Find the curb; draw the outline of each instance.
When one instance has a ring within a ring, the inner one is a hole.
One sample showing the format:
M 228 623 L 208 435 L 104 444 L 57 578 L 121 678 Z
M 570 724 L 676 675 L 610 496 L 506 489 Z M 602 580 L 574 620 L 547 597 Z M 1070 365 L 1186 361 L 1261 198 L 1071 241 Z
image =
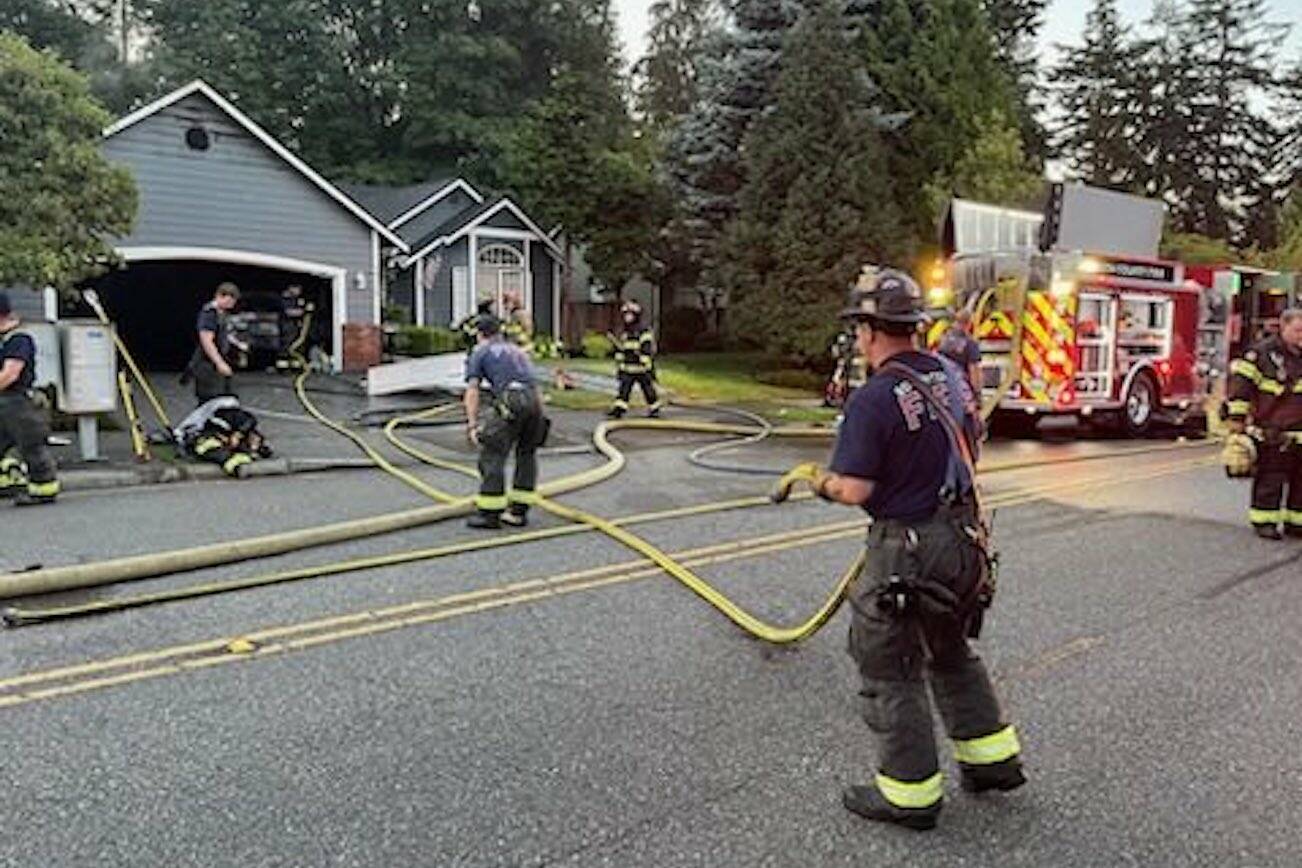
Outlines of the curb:
M 190 482 L 228 480 L 228 476 L 218 467 L 208 464 L 185 464 L 177 465 L 149 466 L 129 469 L 73 470 L 60 473 L 59 477 L 62 490 L 66 492 L 99 490 Z M 352 459 L 288 459 L 280 458 L 255 462 L 242 468 L 238 478 L 243 479 L 284 476 L 342 470 L 372 469 L 372 465 L 364 460 Z

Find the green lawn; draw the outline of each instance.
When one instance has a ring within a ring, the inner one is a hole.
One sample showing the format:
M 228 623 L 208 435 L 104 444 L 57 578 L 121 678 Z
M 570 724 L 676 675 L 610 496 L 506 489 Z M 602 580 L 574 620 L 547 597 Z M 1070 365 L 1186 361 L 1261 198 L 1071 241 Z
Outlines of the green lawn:
M 786 387 L 760 382 L 756 376 L 772 367 L 762 355 L 751 353 L 704 353 L 659 358 L 657 362 L 658 381 L 671 392 L 673 399 L 689 403 L 721 404 L 750 410 L 777 422 L 802 423 L 824 423 L 833 421 L 837 412 L 818 406 L 822 395 L 817 390 Z M 550 392 L 552 406 L 583 410 L 606 409 L 612 396 L 579 390 L 554 391 Z M 558 365 L 569 371 L 611 375 L 615 373 L 615 362 L 605 359 L 566 359 Z

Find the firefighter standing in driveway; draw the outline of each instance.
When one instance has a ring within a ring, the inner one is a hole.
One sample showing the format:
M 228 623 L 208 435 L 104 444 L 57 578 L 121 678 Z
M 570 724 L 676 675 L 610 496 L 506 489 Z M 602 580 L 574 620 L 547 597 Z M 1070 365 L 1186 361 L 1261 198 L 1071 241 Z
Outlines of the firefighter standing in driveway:
M 465 404 L 468 437 L 480 450 L 478 466 L 482 483 L 475 500 L 478 512 L 467 521 L 470 528 L 497 529 L 504 523 L 516 527 L 526 526 L 529 507 L 536 499 L 538 468 L 536 452 L 546 438 L 550 424 L 543 412 L 541 394 L 533 380 L 530 361 L 522 349 L 502 338 L 499 321 L 494 317 L 481 317 L 478 321 L 478 343 L 467 362 Z M 507 460 L 513 451 L 515 458 L 514 482 L 510 491 L 506 490 L 505 471 Z
M 1229 427 L 1234 435 L 1243 435 L 1250 422 L 1256 430 L 1256 464 L 1249 517 L 1257 536 L 1278 541 L 1285 534 L 1291 537 L 1302 537 L 1302 309 L 1294 308 L 1283 313 L 1278 334 L 1255 344 L 1239 359 L 1233 362 L 1225 409 Z
M 193 379 L 197 404 L 201 405 L 214 398 L 234 394 L 232 386 L 233 371 L 229 361 L 229 354 L 233 343 L 226 317 L 238 302 L 240 292 L 233 283 L 226 282 L 218 286 L 212 299 L 199 312 L 196 325 L 197 345 L 182 381 Z
M 866 818 L 921 829 L 934 828 L 943 794 L 927 681 L 960 767 L 963 788 L 971 792 L 1014 789 L 1024 783 L 1017 732 L 1004 719 L 987 671 L 968 643 L 993 592 L 987 534 L 976 503 L 972 458 L 977 444 L 975 403 L 961 370 L 946 359 L 915 350 L 915 330 L 924 317 L 920 290 L 910 276 L 885 268 L 863 276 L 852 293 L 852 306 L 843 315 L 855 323 L 857 344 L 875 372 L 848 402 L 828 473 L 811 466 L 791 472 L 810 483 L 822 499 L 861 507 L 870 514 L 867 567 L 848 594 L 852 607 L 849 650 L 862 676 L 863 715 L 879 742 L 877 774 L 871 783 L 848 787 L 843 794 L 844 807 Z M 788 474 L 774 499 L 783 499 L 792 483 Z
M 664 404 L 659 398 L 654 383 L 654 366 L 655 344 L 652 330 L 641 326 L 641 307 L 637 302 L 629 300 L 621 308 L 623 327 L 619 335 L 614 338 L 618 381 L 618 395 L 607 415 L 620 419 L 628 410 L 634 384 L 640 387 L 648 408 L 647 415 L 653 418 L 658 416 Z
M 54 502 L 59 492 L 55 464 L 47 446 L 49 430 L 44 411 L 33 399 L 36 370 L 36 346 L 31 336 L 17 330 L 21 322 L 13 312 L 9 296 L 0 291 L 0 497 L 14 497 L 18 506 L 40 505 Z

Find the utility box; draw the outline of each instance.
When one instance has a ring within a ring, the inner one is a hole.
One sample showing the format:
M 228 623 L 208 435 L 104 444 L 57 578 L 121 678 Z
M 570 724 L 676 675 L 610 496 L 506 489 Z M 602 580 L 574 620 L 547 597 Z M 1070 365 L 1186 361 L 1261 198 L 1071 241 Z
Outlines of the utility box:
M 54 323 L 38 322 L 23 322 L 21 331 L 31 336 L 36 347 L 34 388 L 39 389 L 54 388 L 56 394 L 63 394 L 63 373 L 61 339 L 58 326 Z
M 117 408 L 117 378 L 116 351 L 112 327 L 93 320 L 63 320 L 59 325 L 63 365 L 63 387 L 59 393 L 59 409 L 67 414 L 80 415 L 114 412 Z

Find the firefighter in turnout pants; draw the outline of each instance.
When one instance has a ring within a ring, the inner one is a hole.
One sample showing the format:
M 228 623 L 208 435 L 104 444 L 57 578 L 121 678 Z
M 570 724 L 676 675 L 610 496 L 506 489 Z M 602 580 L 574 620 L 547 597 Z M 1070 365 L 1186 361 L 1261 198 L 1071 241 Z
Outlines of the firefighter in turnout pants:
M 639 303 L 629 300 L 621 308 L 623 330 L 614 339 L 618 381 L 618 395 L 607 415 L 613 418 L 620 418 L 629 410 L 629 401 L 635 384 L 640 387 L 648 408 L 647 415 L 653 418 L 658 417 L 663 404 L 657 393 L 654 383 L 654 366 L 655 344 L 652 330 L 642 328 L 640 324 L 642 311 Z
M 1242 358 L 1233 362 L 1225 409 L 1229 429 L 1236 435 L 1243 434 L 1250 423 L 1255 429 L 1257 459 L 1249 515 L 1250 520 L 1259 538 L 1281 540 L 1280 524 L 1289 537 L 1302 537 L 1302 309 L 1295 308 L 1283 312 L 1279 333 L 1252 346 Z
M 878 772 L 871 783 L 848 787 L 842 795 L 845 808 L 866 818 L 923 830 L 935 827 L 943 796 L 928 681 L 960 770 L 962 787 L 970 792 L 1013 789 L 1025 783 L 1016 731 L 1003 717 L 988 672 L 967 641 L 979 631 L 981 614 L 993 595 L 990 546 L 975 498 L 973 457 L 978 443 L 975 403 L 962 370 L 947 359 L 915 349 L 916 328 L 924 319 L 921 290 L 906 273 L 885 269 L 864 274 L 851 294 L 852 306 L 842 315 L 855 323 L 857 345 L 875 372 L 848 402 L 828 473 L 811 464 L 796 468 L 780 482 L 773 499 L 784 500 L 795 481 L 805 481 L 825 500 L 863 508 L 870 516 L 867 567 L 848 593 L 852 609 L 848 651 L 861 671 L 863 716 L 878 740 Z
M 34 400 L 36 346 L 31 336 L 18 330 L 20 323 L 12 308 L 9 296 L 0 291 L 0 497 L 13 497 L 18 507 L 54 503 L 60 488 L 55 473 L 56 467 L 47 445 L 49 430 L 44 411 Z
M 465 404 L 468 439 L 480 449 L 478 465 L 481 481 L 480 490 L 475 500 L 478 512 L 466 522 L 471 528 L 498 529 L 503 523 L 516 527 L 526 526 L 529 507 L 536 499 L 538 468 L 536 452 L 546 439 L 550 424 L 543 412 L 541 394 L 533 381 L 530 360 L 521 348 L 503 338 L 499 321 L 494 317 L 481 317 L 478 321 L 478 343 L 467 362 Z M 506 490 L 505 471 L 507 460 L 513 451 L 515 458 L 514 482 L 510 492 Z

